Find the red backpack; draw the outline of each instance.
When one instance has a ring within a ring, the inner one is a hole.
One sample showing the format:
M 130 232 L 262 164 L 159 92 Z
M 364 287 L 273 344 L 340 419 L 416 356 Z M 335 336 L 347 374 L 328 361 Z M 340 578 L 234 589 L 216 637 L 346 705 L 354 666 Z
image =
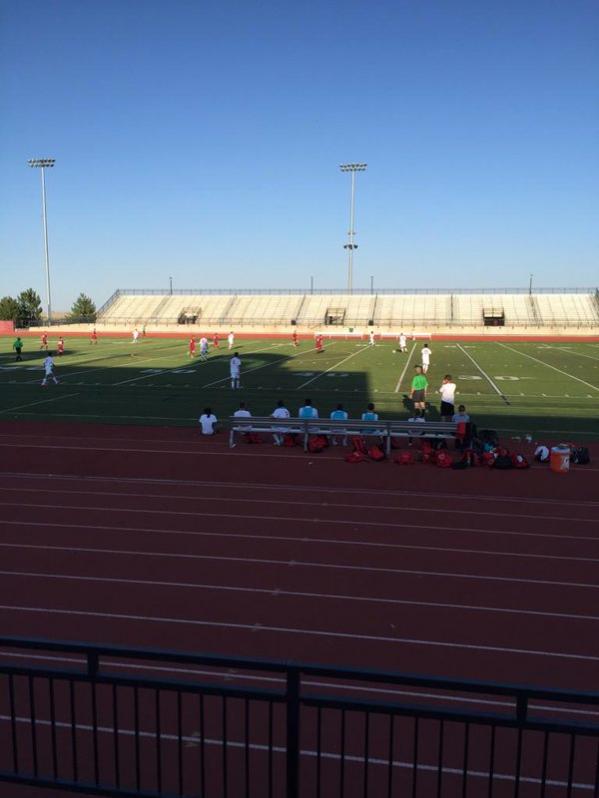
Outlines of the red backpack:
M 248 432 L 243 434 L 246 442 L 246 443 L 251 444 L 261 444 L 262 440 L 259 434 L 254 432 Z
M 360 436 L 353 436 L 351 439 L 353 450 L 361 453 L 367 455 L 367 446 L 364 437 Z
M 290 433 L 286 433 L 283 437 L 283 447 L 294 447 L 297 443 L 295 434 Z
M 525 469 L 531 467 L 528 461 L 523 454 L 515 453 L 511 455 L 513 467 L 517 469 Z
M 309 439 L 308 446 L 308 451 L 311 453 L 320 453 L 328 446 L 328 442 L 324 436 L 316 435 Z
M 368 455 L 371 460 L 379 462 L 385 460 L 386 456 L 384 452 L 380 446 L 374 445 L 368 449 Z
M 358 463 L 367 461 L 367 456 L 358 451 L 354 450 L 354 451 L 350 453 L 345 456 L 345 461 L 349 463 Z
M 436 465 L 441 468 L 450 468 L 452 464 L 452 457 L 448 452 L 444 450 L 437 451 L 436 460 Z
M 399 465 L 406 465 L 413 464 L 414 460 L 413 453 L 409 450 L 403 450 L 394 458 L 394 462 Z

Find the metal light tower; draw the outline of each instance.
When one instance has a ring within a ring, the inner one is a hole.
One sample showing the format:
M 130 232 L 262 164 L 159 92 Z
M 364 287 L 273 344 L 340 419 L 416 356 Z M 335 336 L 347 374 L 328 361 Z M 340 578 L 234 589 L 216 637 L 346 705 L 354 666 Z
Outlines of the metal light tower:
M 50 277 L 49 263 L 48 240 L 46 202 L 45 175 L 45 168 L 49 168 L 53 167 L 55 163 L 55 159 L 49 158 L 43 158 L 41 159 L 30 159 L 28 163 L 30 167 L 40 168 L 41 172 L 42 204 L 42 216 L 44 243 L 45 259 L 46 285 L 48 322 L 51 322 L 51 300 Z
M 348 242 L 343 247 L 348 250 L 348 291 L 351 293 L 353 289 L 353 251 L 359 247 L 354 243 L 355 229 L 354 231 L 355 213 L 355 174 L 359 171 L 365 171 L 368 165 L 364 163 L 348 163 L 340 165 L 341 172 L 351 172 L 351 189 L 350 212 L 350 223 L 348 233 Z

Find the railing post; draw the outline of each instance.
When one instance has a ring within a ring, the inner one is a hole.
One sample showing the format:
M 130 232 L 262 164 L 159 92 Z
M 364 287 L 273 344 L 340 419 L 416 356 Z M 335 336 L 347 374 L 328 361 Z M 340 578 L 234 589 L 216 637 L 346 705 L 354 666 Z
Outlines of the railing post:
M 300 671 L 295 668 L 290 668 L 287 672 L 286 701 L 286 783 L 287 787 L 286 798 L 299 798 L 299 754 L 300 736 L 299 732 L 300 718 L 300 704 L 299 700 L 300 688 Z
M 95 679 L 97 675 L 99 668 L 99 657 L 97 652 L 88 652 L 87 655 L 87 674 L 90 678 Z

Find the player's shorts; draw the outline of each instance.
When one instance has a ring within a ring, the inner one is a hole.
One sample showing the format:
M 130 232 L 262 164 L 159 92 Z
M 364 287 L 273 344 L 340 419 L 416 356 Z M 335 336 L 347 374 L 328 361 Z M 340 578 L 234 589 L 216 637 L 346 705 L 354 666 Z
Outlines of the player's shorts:
M 230 373 L 231 378 L 235 379 L 239 379 L 240 375 L 240 372 L 238 371 L 231 371 L 231 375 Z
M 455 408 L 454 404 L 445 401 L 441 401 L 440 412 L 440 416 L 453 416 L 455 412 Z
M 413 393 L 412 399 L 414 403 L 421 403 L 425 402 L 425 392 L 424 388 L 419 390 L 415 390 Z

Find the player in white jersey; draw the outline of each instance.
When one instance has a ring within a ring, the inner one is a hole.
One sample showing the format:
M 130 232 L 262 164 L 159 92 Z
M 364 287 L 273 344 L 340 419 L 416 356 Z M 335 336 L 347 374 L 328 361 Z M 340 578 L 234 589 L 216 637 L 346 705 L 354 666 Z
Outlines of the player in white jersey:
M 402 331 L 399 336 L 398 342 L 399 344 L 399 351 L 403 353 L 407 351 L 407 338 L 406 336 Z
M 241 387 L 240 382 L 240 369 L 242 362 L 237 352 L 236 351 L 230 361 L 230 366 L 231 388 L 234 389 L 238 389 Z
M 132 333 L 132 343 L 137 343 L 139 338 L 139 331 L 135 328 Z
M 45 359 L 43 363 L 44 370 L 45 374 L 42 383 L 41 382 L 42 387 L 46 387 L 48 379 L 52 379 L 55 384 L 58 384 L 58 380 L 56 378 L 54 374 L 54 362 L 50 352 Z
M 271 417 L 276 418 L 286 419 L 290 418 L 290 412 L 285 406 L 283 400 L 278 400 L 276 409 L 271 413 Z M 283 436 L 286 431 L 286 427 L 273 430 L 274 445 L 281 446 L 283 443 Z
M 233 331 L 230 331 L 230 332 L 227 337 L 228 345 L 228 349 L 231 350 L 233 349 L 235 336 Z
M 199 342 L 200 346 L 200 360 L 205 361 L 208 356 L 208 339 L 203 335 Z
M 430 357 L 432 352 L 426 342 L 421 352 L 422 360 L 422 369 L 424 374 L 426 374 L 429 368 L 430 362 Z
M 370 346 L 374 346 L 375 344 L 375 335 L 373 330 L 372 329 L 369 333 L 369 344 Z

